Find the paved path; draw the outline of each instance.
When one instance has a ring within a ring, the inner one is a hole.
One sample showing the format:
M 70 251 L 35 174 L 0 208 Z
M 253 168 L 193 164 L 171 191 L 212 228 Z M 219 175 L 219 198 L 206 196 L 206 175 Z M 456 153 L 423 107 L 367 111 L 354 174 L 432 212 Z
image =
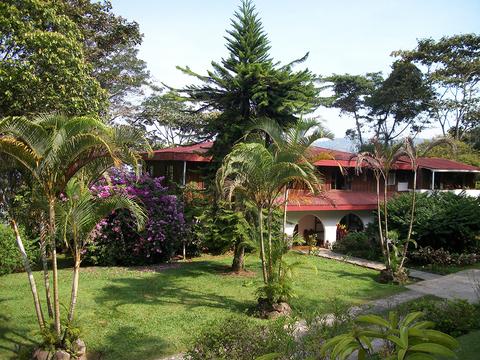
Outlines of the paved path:
M 447 299 L 464 299 L 472 303 L 480 301 L 480 269 L 472 269 L 470 270 L 465 270 L 452 274 L 419 282 L 406 287 L 412 291 L 421 293 L 424 295 L 435 295 L 435 296 Z
M 336 253 L 328 249 L 319 248 L 315 253 L 315 255 L 320 257 L 325 258 L 341 261 L 360 266 L 380 271 L 385 269 L 385 265 L 380 262 L 354 257 L 342 254 Z M 411 277 L 416 279 L 425 280 L 430 280 L 439 278 L 443 277 L 441 275 L 410 269 L 409 272 Z M 308 254 L 308 251 L 303 250 L 299 250 L 301 253 Z

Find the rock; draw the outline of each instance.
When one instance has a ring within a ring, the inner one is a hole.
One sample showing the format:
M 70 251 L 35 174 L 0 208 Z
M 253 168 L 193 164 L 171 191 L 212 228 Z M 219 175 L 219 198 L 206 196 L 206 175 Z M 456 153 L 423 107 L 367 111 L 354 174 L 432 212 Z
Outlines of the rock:
M 37 348 L 33 354 L 32 357 L 32 359 L 37 360 L 49 360 L 50 358 L 50 352 L 39 348 Z
M 57 350 L 55 353 L 54 358 L 52 359 L 57 360 L 70 360 L 71 358 L 70 354 L 67 352 L 63 350 Z
M 291 314 L 291 308 L 287 303 L 283 302 L 271 304 L 265 299 L 259 299 L 257 308 L 258 308 L 260 318 L 274 319 L 280 316 L 285 316 Z
M 76 355 L 80 358 L 81 356 L 86 354 L 86 346 L 83 340 L 79 339 L 78 339 L 72 344 L 72 348 Z
M 275 311 L 285 315 L 287 315 L 291 313 L 291 308 L 288 303 L 284 302 L 280 302 L 282 303 L 273 304 L 272 307 Z

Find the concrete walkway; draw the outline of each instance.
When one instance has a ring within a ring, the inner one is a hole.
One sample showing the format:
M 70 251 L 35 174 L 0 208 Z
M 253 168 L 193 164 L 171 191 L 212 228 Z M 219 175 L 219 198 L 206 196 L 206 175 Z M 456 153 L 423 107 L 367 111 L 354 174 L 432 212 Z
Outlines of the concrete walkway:
M 331 259 L 348 263 L 355 265 L 372 269 L 380 271 L 385 269 L 385 265 L 380 262 L 359 258 L 337 253 L 327 249 L 320 248 L 315 251 L 315 255 L 324 258 Z M 441 275 L 410 269 L 409 271 L 410 277 L 421 280 L 431 280 L 443 277 Z M 308 254 L 308 251 L 303 250 L 299 250 L 301 253 Z

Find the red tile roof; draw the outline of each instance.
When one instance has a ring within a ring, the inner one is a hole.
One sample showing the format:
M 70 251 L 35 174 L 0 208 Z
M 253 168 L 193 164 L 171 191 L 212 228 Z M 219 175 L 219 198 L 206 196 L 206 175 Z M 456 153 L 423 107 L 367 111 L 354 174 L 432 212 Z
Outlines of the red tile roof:
M 146 153 L 142 154 L 145 160 L 170 160 L 200 162 L 210 162 L 212 157 L 204 155 L 213 145 L 213 142 L 205 142 L 199 144 L 162 149 L 153 151 L 153 154 L 149 157 Z M 311 150 L 315 165 L 319 166 L 338 167 L 339 165 L 343 167 L 355 167 L 354 153 L 313 146 Z M 439 158 L 418 158 L 419 167 L 433 170 L 464 171 L 479 172 L 480 168 L 451 160 Z M 409 161 L 406 159 L 398 162 L 396 168 L 404 170 L 411 170 L 411 166 Z
M 330 210 L 372 210 L 377 208 L 377 200 L 375 192 L 356 192 L 337 190 L 331 190 L 324 192 L 317 196 L 313 196 L 310 192 L 299 190 L 289 190 L 289 199 L 287 207 L 287 211 L 307 211 Z M 389 196 L 393 196 L 394 193 L 389 193 Z
M 185 146 L 181 146 L 156 150 L 149 154 L 144 152 L 142 155 L 145 160 L 163 160 L 180 161 L 203 162 L 211 162 L 211 157 L 204 154 L 213 146 L 213 142 L 204 142 L 202 143 L 193 145 Z

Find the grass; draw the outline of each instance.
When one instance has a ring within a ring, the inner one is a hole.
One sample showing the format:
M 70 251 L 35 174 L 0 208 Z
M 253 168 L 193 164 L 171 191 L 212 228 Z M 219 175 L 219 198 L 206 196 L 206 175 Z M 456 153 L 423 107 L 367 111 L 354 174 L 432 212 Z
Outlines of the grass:
M 247 269 L 256 272 L 256 276 L 241 276 L 226 274 L 225 270 L 232 260 L 227 256 L 205 256 L 172 268 L 149 272 L 126 268 L 113 267 L 107 268 L 96 267 L 82 269 L 81 275 L 78 308 L 78 323 L 82 329 L 89 353 L 94 352 L 96 359 L 155 359 L 184 350 L 198 331 L 212 320 L 227 317 L 232 314 L 246 314 L 255 304 L 255 289 L 260 283 L 260 268 L 257 256 L 247 256 Z M 300 316 L 314 312 L 328 312 L 334 298 L 344 304 L 353 305 L 401 291 L 403 287 L 376 283 L 376 271 L 326 259 L 290 253 L 286 258 L 288 262 L 298 262 L 295 287 L 299 297 L 290 301 L 295 314 Z M 32 344 L 32 340 L 39 340 L 28 282 L 24 273 L 0 276 L 0 359 L 15 358 L 14 350 L 19 345 Z M 60 298 L 63 305 L 68 305 L 71 274 L 70 269 L 62 269 L 59 274 Z M 37 286 L 41 283 L 41 274 L 36 272 Z

